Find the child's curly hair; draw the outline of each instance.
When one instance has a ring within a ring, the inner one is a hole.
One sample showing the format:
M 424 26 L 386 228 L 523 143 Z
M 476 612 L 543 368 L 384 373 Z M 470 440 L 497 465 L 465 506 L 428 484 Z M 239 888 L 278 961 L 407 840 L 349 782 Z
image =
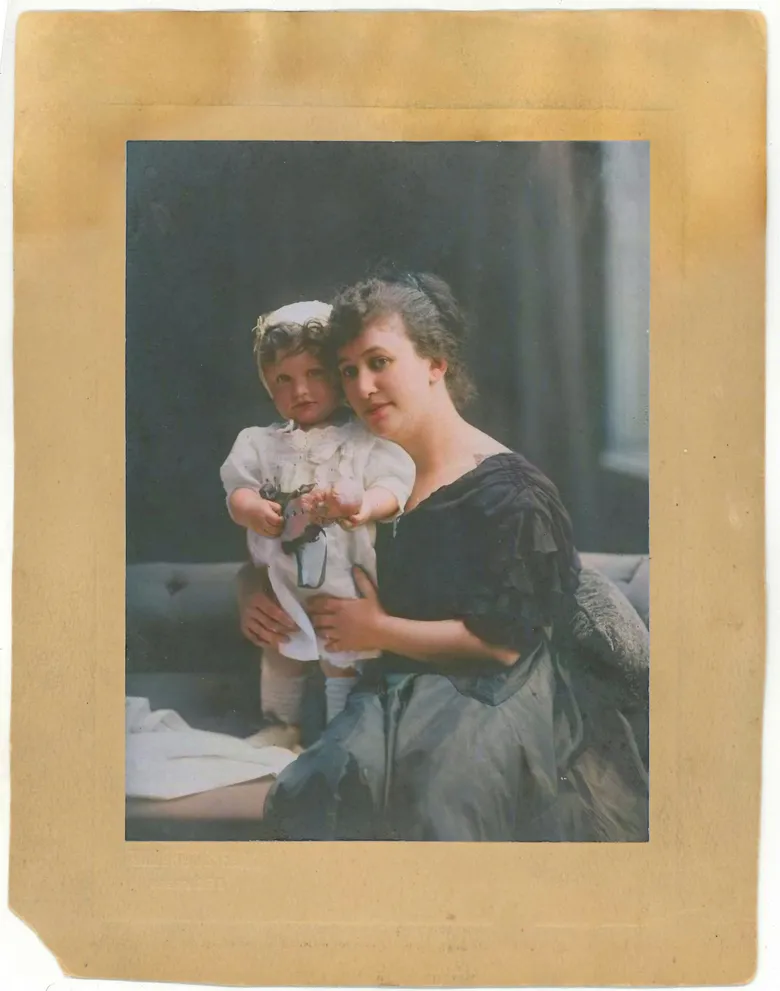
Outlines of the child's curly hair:
M 254 341 L 253 350 L 261 381 L 268 387 L 263 370 L 277 361 L 281 353 L 298 354 L 305 351 L 313 354 L 322 361 L 325 342 L 328 332 L 328 320 L 331 310 L 329 305 L 315 301 L 291 304 L 261 316 L 253 329 Z
M 274 363 L 281 352 L 296 354 L 306 351 L 321 355 L 327 330 L 327 324 L 315 319 L 310 320 L 303 324 L 280 323 L 265 327 L 262 322 L 264 318 L 260 318 L 254 330 L 254 345 L 253 350 L 260 370 Z

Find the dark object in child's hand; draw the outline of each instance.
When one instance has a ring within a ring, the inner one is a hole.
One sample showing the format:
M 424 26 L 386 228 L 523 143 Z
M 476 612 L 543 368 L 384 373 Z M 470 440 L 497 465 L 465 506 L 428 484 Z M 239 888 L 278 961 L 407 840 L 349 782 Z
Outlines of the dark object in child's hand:
M 298 568 L 298 586 L 304 588 L 319 588 L 324 582 L 327 558 L 327 543 L 323 527 L 313 521 L 311 511 L 303 509 L 302 498 L 316 487 L 310 484 L 301 487 L 292 493 L 284 493 L 271 483 L 265 483 L 260 490 L 261 497 L 278 502 L 283 507 L 284 527 L 281 536 L 282 550 L 288 554 L 295 554 Z
M 305 509 L 302 504 L 302 497 L 314 486 L 306 486 L 291 496 L 284 506 L 283 514 L 285 522 L 282 534 L 282 548 L 287 553 L 292 553 L 303 544 L 315 542 L 323 532 L 323 527 L 313 521 L 311 511 Z

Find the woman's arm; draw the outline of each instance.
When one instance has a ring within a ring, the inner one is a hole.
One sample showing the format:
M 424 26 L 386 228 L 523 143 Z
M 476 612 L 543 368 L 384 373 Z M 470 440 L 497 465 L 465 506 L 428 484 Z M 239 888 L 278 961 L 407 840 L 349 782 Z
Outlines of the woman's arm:
M 509 667 L 516 662 L 519 656 L 519 651 L 488 644 L 472 634 L 461 620 L 417 621 L 385 615 L 379 624 L 379 642 L 376 648 L 424 662 L 435 662 L 443 659 L 476 660 L 492 660 Z
M 357 567 L 354 571 L 357 586 L 362 597 L 358 599 L 313 598 L 307 605 L 315 630 L 324 637 L 329 648 L 341 651 L 357 651 L 380 650 L 405 656 L 418 661 L 435 663 L 442 660 L 490 660 L 510 667 L 519 658 L 519 652 L 510 648 L 488 644 L 472 634 L 461 620 L 419 621 L 390 616 L 384 610 L 379 602 L 375 587 L 362 570 Z

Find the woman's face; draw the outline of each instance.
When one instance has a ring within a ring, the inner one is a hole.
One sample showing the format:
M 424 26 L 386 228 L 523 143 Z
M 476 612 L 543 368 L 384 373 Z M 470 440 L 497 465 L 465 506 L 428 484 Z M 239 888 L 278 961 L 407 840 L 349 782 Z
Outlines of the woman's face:
M 428 411 L 432 395 L 432 386 L 443 378 L 447 364 L 419 356 L 399 314 L 393 313 L 372 319 L 358 337 L 338 350 L 338 360 L 343 389 L 348 402 L 373 433 L 401 444 L 414 435 L 417 426 Z

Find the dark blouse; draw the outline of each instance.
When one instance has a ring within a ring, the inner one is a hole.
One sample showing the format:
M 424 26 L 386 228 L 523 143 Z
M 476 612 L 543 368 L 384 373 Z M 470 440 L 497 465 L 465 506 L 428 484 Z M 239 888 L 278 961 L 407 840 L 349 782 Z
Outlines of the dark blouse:
M 454 482 L 439 489 L 396 521 L 394 537 L 381 549 L 378 564 L 379 590 L 382 603 L 389 614 L 415 620 L 462 619 L 473 633 L 488 643 L 521 650 L 531 644 L 540 628 L 553 626 L 568 598 L 577 588 L 579 561 L 573 542 L 570 520 L 553 483 L 520 455 L 508 452 L 494 455 Z

